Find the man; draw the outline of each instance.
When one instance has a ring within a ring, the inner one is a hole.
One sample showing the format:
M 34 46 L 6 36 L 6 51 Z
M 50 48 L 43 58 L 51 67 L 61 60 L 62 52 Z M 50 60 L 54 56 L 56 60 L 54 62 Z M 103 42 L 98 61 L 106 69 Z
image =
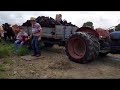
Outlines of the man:
M 36 56 L 37 57 L 41 56 L 40 44 L 41 42 L 40 43 L 42 34 L 42 29 L 40 24 L 36 22 L 36 18 L 32 17 L 30 18 L 30 22 L 32 25 L 32 47 L 34 52 L 33 52 L 32 56 Z

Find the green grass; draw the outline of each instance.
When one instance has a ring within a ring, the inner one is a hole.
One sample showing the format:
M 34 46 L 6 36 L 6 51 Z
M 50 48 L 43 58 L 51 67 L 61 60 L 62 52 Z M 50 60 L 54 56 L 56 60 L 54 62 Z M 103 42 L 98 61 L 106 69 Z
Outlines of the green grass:
M 9 65 L 13 64 L 13 61 L 9 59 L 7 59 L 3 61 L 3 64 L 11 64 Z
M 27 47 L 23 47 L 19 48 L 19 49 L 17 53 L 18 56 L 22 56 L 30 54 L 30 52 Z
M 8 78 L 8 75 L 5 73 L 0 72 L 0 79 L 4 79 Z
M 0 43 L 0 58 L 4 58 L 13 54 L 11 53 L 14 52 L 14 45 L 13 44 L 9 44 L 5 43 L 7 44 Z
M 0 58 L 3 58 L 10 55 L 10 51 L 8 47 L 0 45 Z
M 0 64 L 0 72 L 4 72 L 5 70 L 5 66 L 2 64 Z
M 3 60 L 3 63 L 0 64 L 0 79 L 8 78 L 8 76 L 6 71 L 7 69 L 6 66 L 7 64 L 12 64 L 13 63 L 12 60 L 10 60 L 8 56 L 12 55 L 13 47 L 12 47 L 12 44 L 8 44 L 8 43 L 0 43 L 0 58 L 6 58 L 6 59 Z M 8 57 L 8 58 L 7 58 Z
M 3 78 L 7 78 L 8 76 L 6 72 L 6 69 L 4 64 L 1 64 L 0 67 L 0 79 Z
M 31 53 L 28 49 L 27 47 L 18 48 L 20 49 L 18 50 L 17 54 L 13 53 L 16 51 L 15 46 L 14 44 L 8 43 L 0 43 L 0 58 L 5 58 L 0 65 L 0 79 L 3 78 L 8 78 L 9 74 L 8 76 L 7 71 L 9 68 L 6 67 L 9 65 L 11 65 L 15 62 L 11 61 L 13 60 L 8 57 L 12 57 L 16 55 L 16 56 L 20 56 L 27 55 Z
M 0 58 L 5 58 L 9 56 L 15 55 L 14 52 L 16 51 L 15 46 L 14 44 L 8 43 L 0 43 Z M 27 47 L 24 46 L 24 47 L 19 48 L 18 52 L 16 54 L 19 56 L 23 56 L 29 54 L 30 54 L 30 52 Z

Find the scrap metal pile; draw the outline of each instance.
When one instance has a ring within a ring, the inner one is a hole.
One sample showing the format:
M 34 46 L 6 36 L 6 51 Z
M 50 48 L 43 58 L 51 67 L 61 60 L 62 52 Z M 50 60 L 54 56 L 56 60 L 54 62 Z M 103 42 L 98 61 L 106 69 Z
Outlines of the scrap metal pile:
M 76 27 L 76 25 L 73 25 L 70 21 L 69 23 L 65 20 L 62 21 L 62 20 L 59 22 L 54 19 L 51 17 L 40 16 L 36 18 L 36 21 L 43 27 L 47 27 L 54 28 L 56 26 L 54 25 L 59 25 L 72 26 Z M 27 26 L 27 27 L 31 26 L 31 24 L 29 20 L 28 19 L 25 23 L 24 22 L 22 26 Z

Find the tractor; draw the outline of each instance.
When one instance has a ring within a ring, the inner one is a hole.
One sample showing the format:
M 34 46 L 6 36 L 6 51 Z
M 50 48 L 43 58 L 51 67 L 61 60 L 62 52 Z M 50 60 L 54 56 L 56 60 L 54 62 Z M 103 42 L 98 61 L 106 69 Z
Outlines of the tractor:
M 120 54 L 120 32 L 118 31 L 111 32 L 111 33 L 107 30 L 102 29 L 100 28 L 94 29 L 87 27 L 82 27 L 77 29 L 75 34 L 74 34 L 70 37 L 69 38 L 67 41 L 65 46 L 66 50 L 65 50 L 69 59 L 75 62 L 83 64 L 88 63 L 94 60 L 99 56 L 105 56 L 109 53 L 114 54 Z

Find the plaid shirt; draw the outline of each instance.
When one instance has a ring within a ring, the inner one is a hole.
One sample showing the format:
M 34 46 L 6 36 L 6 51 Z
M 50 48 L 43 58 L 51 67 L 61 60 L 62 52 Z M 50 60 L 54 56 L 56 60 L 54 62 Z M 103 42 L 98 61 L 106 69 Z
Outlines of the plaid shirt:
M 25 41 L 25 38 L 29 37 L 27 36 L 29 35 L 25 32 L 21 33 L 22 32 L 19 32 L 16 39 L 23 41 Z
M 39 23 L 35 23 L 32 27 L 32 32 L 33 36 L 40 36 L 39 31 L 40 33 L 42 29 L 40 24 Z

